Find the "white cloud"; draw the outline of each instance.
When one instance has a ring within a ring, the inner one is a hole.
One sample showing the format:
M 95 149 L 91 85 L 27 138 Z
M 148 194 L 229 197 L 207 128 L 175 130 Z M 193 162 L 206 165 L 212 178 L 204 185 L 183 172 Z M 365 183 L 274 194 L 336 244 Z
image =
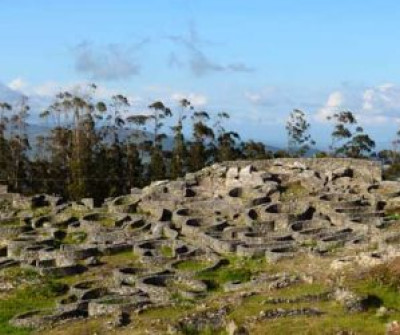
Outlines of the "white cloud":
M 19 77 L 10 82 L 7 86 L 11 89 L 19 92 L 23 93 L 28 96 L 33 96 L 48 97 L 53 96 L 61 90 L 64 85 L 60 85 L 59 83 L 51 81 L 46 82 L 36 85 L 30 83 L 24 79 Z
M 171 99 L 176 102 L 178 102 L 183 99 L 185 99 L 189 100 L 194 107 L 201 107 L 205 106 L 208 102 L 208 98 L 205 95 L 196 93 L 190 93 L 186 94 L 178 92 L 171 95 Z
M 392 83 L 386 83 L 365 89 L 362 93 L 361 101 L 361 105 L 358 117 L 362 122 L 372 124 L 383 124 L 391 122 L 398 122 L 400 105 L 400 86 Z
M 325 122 L 327 121 L 327 117 L 331 115 L 339 109 L 341 108 L 344 102 L 344 98 L 343 94 L 339 91 L 335 91 L 330 94 L 324 106 L 318 110 L 318 111 L 314 116 L 315 119 L 320 122 Z
M 394 84 L 390 83 L 386 83 L 381 85 L 374 87 L 366 89 L 363 94 L 363 104 L 362 109 L 365 111 L 375 111 L 382 110 L 390 113 L 391 115 L 396 109 L 396 113 L 400 107 L 400 87 Z
M 7 86 L 12 92 L 18 92 L 26 95 L 29 99 L 30 103 L 34 109 L 40 110 L 49 105 L 57 94 L 64 91 L 68 91 L 73 93 L 86 95 L 88 93 L 90 82 L 88 81 L 72 82 L 61 83 L 63 82 L 49 81 L 34 85 L 21 78 L 16 78 L 10 82 Z M 125 95 L 128 99 L 131 105 L 136 105 L 142 102 L 142 98 L 126 91 L 108 87 L 104 85 L 96 85 L 95 97 L 100 100 L 109 100 L 113 96 L 119 94 Z
M 43 83 L 36 86 L 29 86 L 29 90 L 31 94 L 38 95 L 44 97 L 51 97 L 63 90 L 64 90 L 64 85 L 60 85 L 59 83 L 51 81 L 50 81 Z
M 363 124 L 384 124 L 390 122 L 397 122 L 399 117 L 400 103 L 400 86 L 392 83 L 384 83 L 382 84 L 366 88 L 364 87 L 342 89 L 342 90 L 332 92 L 325 103 L 314 115 L 314 119 L 320 122 L 326 122 L 326 117 L 337 111 L 344 110 L 348 110 L 352 111 L 359 121 Z
M 19 77 L 17 78 L 16 78 L 9 83 L 8 84 L 7 86 L 11 89 L 16 91 L 20 91 L 24 90 L 27 86 L 27 82 L 21 78 Z

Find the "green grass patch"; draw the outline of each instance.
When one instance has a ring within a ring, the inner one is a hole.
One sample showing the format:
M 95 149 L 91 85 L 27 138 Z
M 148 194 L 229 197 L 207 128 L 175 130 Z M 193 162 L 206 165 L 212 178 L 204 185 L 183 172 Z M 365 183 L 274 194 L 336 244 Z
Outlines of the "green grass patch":
M 328 313 L 318 317 L 290 317 L 272 320 L 267 320 L 257 323 L 251 330 L 251 334 L 293 334 L 306 335 L 337 334 L 341 332 L 345 332 L 353 334 L 368 335 L 385 335 L 385 322 L 381 320 L 372 313 L 368 313 L 348 314 L 342 311 L 338 311 L 334 306 L 327 306 L 324 310 Z M 395 319 L 399 317 L 397 315 Z
M 183 261 L 176 264 L 176 269 L 183 271 L 199 271 L 206 268 L 211 265 L 211 262 L 210 262 L 203 260 L 185 260 L 187 261 Z
M 233 256 L 229 256 L 226 258 L 228 263 L 214 270 L 206 270 L 198 273 L 196 277 L 198 279 L 207 281 L 211 285 L 210 289 L 219 289 L 221 285 L 230 282 L 248 282 L 253 276 L 258 274 L 258 273 L 267 271 L 271 268 L 264 258 L 250 258 Z
M 188 308 L 193 307 L 194 301 L 193 299 L 188 298 L 184 296 L 179 292 L 175 292 L 171 294 L 171 297 L 173 301 L 181 306 L 190 307 Z
M 40 276 L 38 272 L 32 269 L 26 269 L 18 267 L 11 267 L 3 270 L 0 276 L 0 278 L 1 278 L 8 281 L 14 281 L 14 280 L 19 282 L 23 281 L 28 282 L 38 281 L 40 278 Z
M 229 316 L 240 324 L 244 321 L 246 317 L 253 316 L 257 316 L 263 310 L 279 308 L 284 308 L 289 309 L 301 307 L 312 307 L 318 305 L 322 306 L 320 302 L 307 302 L 270 304 L 266 301 L 270 298 L 287 298 L 292 299 L 302 297 L 308 295 L 317 295 L 328 291 L 327 287 L 321 284 L 300 284 L 262 294 L 258 294 L 244 299 L 240 306 L 234 309 Z M 325 306 L 328 303 L 324 302 Z
M 138 267 L 142 266 L 141 265 L 139 261 L 139 257 L 132 251 L 125 251 L 113 255 L 103 256 L 102 259 L 105 263 L 115 266 L 122 266 L 133 265 L 133 264 Z
M 187 307 L 181 306 L 171 306 L 169 307 L 163 307 L 151 308 L 145 311 L 137 316 L 141 319 L 150 320 L 155 318 L 164 320 L 169 321 L 173 321 L 177 320 L 188 312 Z
M 80 244 L 86 241 L 87 237 L 87 233 L 82 231 L 78 231 L 76 232 L 72 232 L 67 234 L 67 235 L 61 242 L 64 244 Z
M 107 227 L 111 228 L 115 227 L 115 219 L 106 217 L 105 217 L 98 221 L 98 222 L 105 227 Z
M 48 309 L 54 307 L 56 298 L 64 294 L 66 291 L 65 285 L 49 280 L 41 284 L 18 289 L 15 293 L 4 297 L 0 300 L 0 334 L 5 335 L 27 335 L 31 333 L 32 329 L 23 329 L 14 327 L 9 324 L 9 320 L 18 314 L 24 313 L 40 309 Z
M 32 213 L 34 217 L 38 217 L 50 214 L 52 209 L 50 206 L 44 206 L 46 207 L 41 207 L 32 209 Z
M 392 220 L 400 220 L 400 213 L 388 213 L 385 217 L 385 219 Z
M 207 327 L 201 331 L 196 329 L 194 326 L 188 325 L 184 325 L 181 330 L 182 334 L 187 335 L 225 335 L 227 334 L 226 330 L 222 329 L 215 329 L 211 327 Z
M 290 200 L 304 196 L 308 194 L 308 192 L 306 188 L 302 186 L 300 182 L 296 182 L 294 183 L 288 184 L 283 191 L 281 195 L 281 199 L 282 201 L 286 201 Z
M 7 227 L 17 227 L 21 225 L 21 220 L 18 218 L 14 218 L 12 219 L 8 219 L 0 220 L 0 226 Z
M 161 250 L 161 255 L 164 257 L 169 257 L 167 258 L 173 257 L 173 250 L 170 246 L 164 245 L 162 245 Z
M 250 280 L 252 275 L 251 271 L 247 269 L 239 268 L 231 268 L 229 267 L 225 268 L 220 268 L 216 270 L 200 272 L 195 278 L 209 282 L 211 284 L 211 288 L 218 289 L 222 285 L 229 282 L 246 282 Z
M 353 285 L 354 291 L 363 296 L 373 296 L 381 300 L 383 306 L 387 308 L 396 309 L 400 309 L 400 295 L 398 289 L 390 285 L 386 285 L 369 279 L 357 283 Z
M 315 240 L 309 239 L 311 240 L 306 240 L 301 243 L 302 248 L 303 247 L 310 248 L 315 248 L 318 244 L 319 243 Z
M 279 308 L 288 309 L 307 307 L 312 307 L 317 308 L 326 314 L 321 316 L 309 317 L 288 317 L 271 320 L 263 320 L 255 323 L 250 330 L 250 334 L 302 334 L 307 335 L 334 334 L 344 331 L 351 332 L 357 334 L 374 335 L 385 334 L 385 325 L 388 321 L 399 319 L 400 313 L 398 312 L 391 314 L 389 318 L 384 318 L 376 316 L 376 312 L 377 306 L 370 307 L 367 312 L 349 314 L 340 304 L 333 300 L 325 301 L 271 304 L 267 303 L 268 298 L 275 297 L 296 298 L 311 294 L 314 295 L 326 292 L 330 289 L 324 285 L 319 283 L 313 284 L 301 284 L 275 291 L 246 298 L 228 317 L 241 324 L 247 317 L 256 316 L 262 311 Z M 400 298 L 397 292 L 392 289 L 382 287 L 370 281 L 354 281 L 352 289 L 357 293 L 363 296 L 375 296 L 382 300 L 384 306 L 390 308 L 399 308 L 400 304 Z

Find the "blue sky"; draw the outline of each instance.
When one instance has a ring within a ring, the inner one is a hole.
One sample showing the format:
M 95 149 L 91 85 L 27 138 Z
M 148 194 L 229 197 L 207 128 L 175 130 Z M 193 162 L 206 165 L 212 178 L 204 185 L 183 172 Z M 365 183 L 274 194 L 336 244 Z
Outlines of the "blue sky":
M 284 123 L 292 108 L 301 108 L 306 112 L 312 124 L 312 133 L 321 147 L 329 141 L 330 125 L 325 122 L 326 115 L 341 109 L 350 109 L 356 113 L 361 123 L 381 145 L 389 145 L 399 125 L 400 93 L 400 2 L 395 0 L 338 0 L 334 1 L 300 0 L 149 0 L 145 1 L 57 0 L 0 0 L 0 83 L 13 90 L 21 91 L 40 102 L 58 90 L 93 81 L 98 84 L 103 95 L 121 92 L 131 97 L 137 111 L 142 111 L 149 102 L 159 99 L 174 107 L 177 99 L 186 95 L 198 107 L 212 112 L 229 111 L 232 116 L 229 126 L 241 132 L 244 137 L 253 137 L 274 145 L 285 142 Z

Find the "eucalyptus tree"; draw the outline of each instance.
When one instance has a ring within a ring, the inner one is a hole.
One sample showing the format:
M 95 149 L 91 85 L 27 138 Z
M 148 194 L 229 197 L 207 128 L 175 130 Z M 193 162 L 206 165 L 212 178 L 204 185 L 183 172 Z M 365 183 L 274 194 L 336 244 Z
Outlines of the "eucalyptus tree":
M 188 99 L 182 99 L 179 101 L 180 107 L 176 125 L 172 127 L 174 139 L 171 162 L 171 171 L 170 176 L 174 179 L 182 176 L 187 168 L 187 149 L 185 140 L 183 132 L 183 121 L 187 118 L 187 114 L 193 111 L 193 107 Z
M 153 145 L 151 150 L 151 154 L 149 166 L 149 174 L 151 180 L 160 180 L 165 178 L 167 173 L 166 169 L 166 165 L 164 160 L 162 143 L 166 137 L 166 133 L 161 133 L 160 131 L 164 125 L 164 121 L 167 117 L 171 117 L 172 115 L 171 109 L 167 107 L 160 101 L 156 101 L 148 106 L 151 112 L 149 116 L 149 120 L 151 120 L 153 124 Z
M 64 92 L 57 94 L 53 103 L 39 115 L 42 119 L 46 119 L 46 124 L 49 117 L 53 118 L 53 124 L 54 124 L 45 140 L 47 141 L 46 152 L 47 150 L 48 162 L 49 166 L 48 168 L 50 177 L 46 182 L 52 193 L 67 195 L 66 189 L 69 178 L 69 168 L 68 168 L 72 153 L 72 127 L 67 122 L 68 118 L 63 103 Z
M 99 157 L 99 164 L 101 164 L 102 159 L 106 158 L 106 162 L 102 161 L 107 167 L 106 171 L 105 168 L 99 179 L 111 180 L 108 184 L 108 196 L 115 196 L 126 192 L 126 179 L 121 175 L 121 171 L 125 171 L 127 163 L 127 149 L 124 142 L 127 140 L 121 137 L 121 130 L 124 130 L 124 126 L 126 125 L 125 116 L 129 114 L 130 110 L 130 104 L 128 98 L 120 94 L 111 97 L 111 101 L 107 109 L 106 120 L 106 125 L 103 127 L 105 132 L 103 136 L 105 141 L 103 145 L 107 147 L 105 158 Z
M 138 144 L 133 141 L 128 140 L 126 146 L 127 153 L 126 151 L 127 162 L 124 175 L 126 176 L 125 183 L 126 181 L 126 187 L 130 189 L 130 188 L 135 187 L 142 187 L 146 184 L 143 175 L 144 171 L 144 167 L 140 153 L 138 149 Z
M 96 88 L 95 84 L 89 87 L 89 92 L 81 94 L 75 94 L 71 104 L 74 111 L 74 128 L 72 142 L 73 147 L 70 164 L 71 182 L 69 186 L 69 190 L 73 198 L 80 198 L 90 196 L 95 197 L 97 183 L 96 175 L 97 163 L 95 159 L 95 155 L 101 140 L 96 128 L 96 120 L 101 119 L 107 108 L 106 104 L 101 101 L 94 101 L 94 95 Z
M 247 160 L 251 160 L 266 159 L 271 158 L 273 157 L 272 153 L 267 150 L 265 144 L 261 142 L 256 142 L 252 140 L 248 140 L 250 141 L 242 142 L 241 145 L 241 150 L 240 148 L 241 157 Z
M 150 152 L 153 144 L 151 140 L 149 145 L 149 141 L 147 140 L 146 131 L 147 130 L 146 126 L 151 116 L 140 114 L 133 114 L 128 116 L 127 116 L 126 120 L 130 130 L 129 134 L 127 138 L 129 143 L 135 143 L 141 159 L 144 159 L 146 152 Z
M 398 130 L 395 137 L 392 141 L 391 143 L 392 145 L 392 150 L 386 150 L 391 153 L 388 157 L 388 159 L 390 155 L 390 159 L 393 165 L 399 163 L 400 159 L 400 149 L 399 151 L 400 143 L 400 130 Z
M 164 126 L 164 119 L 172 116 L 171 108 L 166 107 L 161 101 L 156 101 L 148 106 L 151 112 L 149 116 L 149 120 L 152 120 L 153 124 L 153 147 L 162 146 L 162 140 L 167 136 L 163 133 L 160 133 L 161 128 Z
M 311 146 L 315 146 L 315 142 L 312 138 L 309 132 L 310 128 L 310 124 L 307 120 L 306 116 L 304 112 L 298 109 L 294 109 L 290 115 L 285 127 L 287 132 L 288 142 L 288 149 L 289 155 L 294 156 L 303 156 L 310 150 Z
M 210 147 L 215 138 L 214 130 L 206 123 L 211 119 L 208 113 L 204 111 L 200 111 L 198 112 L 194 112 L 192 116 L 191 115 L 193 130 L 193 138 L 190 144 L 190 151 L 189 168 L 191 172 L 196 171 L 201 169 L 210 161 L 212 150 Z
M 334 128 L 331 134 L 331 142 L 330 149 L 333 155 L 337 154 L 344 150 L 343 147 L 345 142 L 352 138 L 352 134 L 351 127 L 358 123 L 355 117 L 351 111 L 342 111 L 331 116 L 327 116 L 327 120 L 334 122 Z
M 228 161 L 237 159 L 240 155 L 240 148 L 239 146 L 240 136 L 237 132 L 231 131 L 227 131 L 222 123 L 230 118 L 229 114 L 225 112 L 221 112 L 217 114 L 216 121 L 214 125 L 216 132 L 216 142 L 214 150 L 215 161 L 221 162 L 224 161 Z
M 10 114 L 12 110 L 12 106 L 5 102 L 0 102 L 0 182 L 7 182 L 11 168 L 10 164 L 11 160 L 9 144 L 6 134 L 7 127 L 9 120 L 8 114 Z
M 30 107 L 28 104 L 28 97 L 22 96 L 16 106 L 11 110 L 10 125 L 10 130 L 9 147 L 12 164 L 12 169 L 11 178 L 13 182 L 12 184 L 15 190 L 20 190 L 21 182 L 26 181 L 29 173 L 29 160 L 27 155 L 30 148 L 29 139 L 27 133 L 29 111 Z
M 110 127 L 113 138 L 114 143 L 120 142 L 120 135 L 119 131 L 125 124 L 125 116 L 129 114 L 131 105 L 127 97 L 120 94 L 111 96 L 111 102 L 108 109 L 109 113 L 106 118 L 110 123 Z
M 370 154 L 375 146 L 375 142 L 364 132 L 363 128 L 359 126 L 355 115 L 350 111 L 341 111 L 343 112 L 336 113 L 331 116 L 328 116 L 327 120 L 332 120 L 334 123 L 334 128 L 331 135 L 332 139 L 331 150 L 333 154 L 346 157 L 359 158 L 366 157 L 364 156 Z
M 48 136 L 44 135 L 37 135 L 35 145 L 35 149 L 31 157 L 33 158 L 30 162 L 30 173 L 31 177 L 30 182 L 30 188 L 33 193 L 54 193 L 54 185 L 56 184 L 53 180 L 54 176 L 52 173 L 49 154 L 49 141 Z
M 362 127 L 357 127 L 355 133 L 349 142 L 346 144 L 344 146 L 343 154 L 348 157 L 355 158 L 364 158 L 370 155 L 375 147 L 375 140 L 371 139 L 369 135 L 365 133 Z
M 5 102 L 0 102 L 0 134 L 1 136 L 5 136 L 5 132 L 9 119 L 8 114 L 12 111 L 12 107 L 9 103 Z
M 107 108 L 104 102 L 95 102 L 94 97 L 96 86 L 92 84 L 89 86 L 87 91 L 71 92 L 67 91 L 57 94 L 55 102 L 47 109 L 48 113 L 52 115 L 56 118 L 58 126 L 54 129 L 55 146 L 53 146 L 54 151 L 52 155 L 56 164 L 60 166 L 60 171 L 65 172 L 68 193 L 71 198 L 77 199 L 94 194 L 93 182 L 95 174 L 95 152 L 100 142 L 100 137 L 96 130 L 96 120 L 101 118 Z

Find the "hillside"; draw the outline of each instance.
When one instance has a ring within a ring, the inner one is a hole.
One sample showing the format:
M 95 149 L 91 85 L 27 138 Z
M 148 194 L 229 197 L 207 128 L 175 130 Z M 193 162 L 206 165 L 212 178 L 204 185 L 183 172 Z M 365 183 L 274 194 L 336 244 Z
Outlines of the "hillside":
M 94 333 L 103 334 L 213 334 L 384 334 L 387 322 L 400 318 L 398 293 L 399 235 L 400 183 L 382 181 L 380 165 L 364 160 L 338 159 L 280 159 L 280 160 L 228 162 L 214 165 L 175 181 L 158 181 L 143 189 L 133 189 L 130 195 L 109 199 L 99 208 L 94 208 L 91 199 L 84 199 L 80 202 L 66 202 L 60 198 L 43 195 L 30 198 L 2 191 L 0 230 L 0 289 L 3 298 L 0 303 L 0 328 L 11 334 L 33 333 L 54 335 Z

